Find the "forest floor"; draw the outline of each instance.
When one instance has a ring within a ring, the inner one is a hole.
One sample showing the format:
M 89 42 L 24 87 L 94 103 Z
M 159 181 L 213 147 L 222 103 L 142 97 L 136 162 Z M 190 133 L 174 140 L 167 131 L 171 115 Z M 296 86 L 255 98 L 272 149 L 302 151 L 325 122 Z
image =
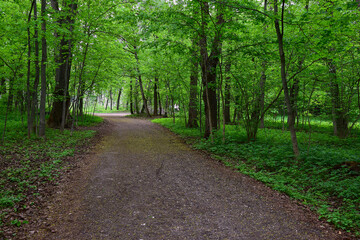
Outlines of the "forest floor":
M 236 172 L 211 158 L 206 153 L 193 149 L 168 130 L 147 120 L 127 118 L 116 116 L 105 116 L 105 122 L 99 130 L 103 138 L 88 156 L 81 160 L 81 164 L 58 185 L 52 198 L 44 208 L 41 224 L 34 229 L 28 229 L 29 235 L 27 239 L 153 239 L 318 239 L 352 239 L 348 235 L 335 229 L 324 221 L 318 220 L 318 215 L 286 196 L 249 177 Z

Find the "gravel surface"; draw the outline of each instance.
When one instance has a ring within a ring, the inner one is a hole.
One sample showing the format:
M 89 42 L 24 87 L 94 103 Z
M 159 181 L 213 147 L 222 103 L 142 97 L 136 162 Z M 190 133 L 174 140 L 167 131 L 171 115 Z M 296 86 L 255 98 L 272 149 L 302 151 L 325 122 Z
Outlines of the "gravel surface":
M 103 131 L 104 137 L 95 150 L 82 167 L 72 175 L 69 181 L 61 186 L 46 210 L 47 220 L 32 235 L 31 239 L 73 239 L 77 240 L 104 239 L 158 240 L 163 239 L 178 240 L 193 239 L 348 239 L 344 234 L 319 220 L 317 216 L 306 208 L 285 196 L 246 176 L 227 168 L 204 153 L 192 149 L 179 138 L 162 127 L 145 120 L 117 117 L 106 117 L 107 126 Z

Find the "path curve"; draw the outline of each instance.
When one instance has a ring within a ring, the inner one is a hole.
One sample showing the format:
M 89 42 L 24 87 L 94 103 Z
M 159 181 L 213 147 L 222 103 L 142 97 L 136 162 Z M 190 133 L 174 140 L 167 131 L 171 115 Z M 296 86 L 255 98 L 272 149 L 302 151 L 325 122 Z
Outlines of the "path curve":
M 106 117 L 108 124 L 104 131 L 105 136 L 85 165 L 72 178 L 71 182 L 56 194 L 54 201 L 48 208 L 49 217 L 46 227 L 42 227 L 33 239 L 98 239 L 143 240 L 152 239 L 156 240 L 167 239 L 171 240 L 202 239 L 343 239 L 329 225 L 317 220 L 316 215 L 292 201 L 287 197 L 242 174 L 235 172 L 210 158 L 206 154 L 193 150 L 172 133 L 162 127 L 145 120 L 116 117 Z

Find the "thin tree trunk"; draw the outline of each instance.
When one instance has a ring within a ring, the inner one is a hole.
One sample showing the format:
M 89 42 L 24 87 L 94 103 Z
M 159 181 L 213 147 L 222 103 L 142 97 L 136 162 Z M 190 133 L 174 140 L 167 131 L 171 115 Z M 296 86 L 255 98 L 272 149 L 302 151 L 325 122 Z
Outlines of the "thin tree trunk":
M 33 120 L 31 117 L 31 106 L 32 106 L 31 102 L 31 98 L 32 94 L 30 81 L 31 69 L 31 40 L 30 25 L 31 17 L 33 9 L 35 2 L 35 0 L 33 0 L 31 4 L 31 7 L 28 18 L 27 37 L 28 52 L 27 69 L 27 92 L 26 96 L 27 116 L 27 130 L 28 138 L 30 138 L 30 136 L 33 130 Z
M 109 98 L 110 96 L 110 110 L 112 110 L 112 104 L 113 106 L 112 102 L 113 104 L 112 93 L 112 89 L 110 89 Z
M 130 97 L 129 95 L 130 101 L 130 113 L 133 114 L 134 114 L 133 103 L 133 83 L 131 79 L 130 81 L 130 95 L 129 93 Z
M 41 89 L 40 110 L 40 117 L 39 132 L 39 136 L 45 137 L 45 131 L 46 125 L 45 121 L 46 109 L 46 92 L 47 88 L 46 77 L 46 73 L 47 51 L 46 30 L 46 0 L 41 0 L 41 4 L 42 26 L 42 50 L 41 71 Z
M 157 88 L 158 86 L 158 79 L 159 78 L 155 77 L 154 90 L 154 106 L 153 115 L 156 116 L 158 115 L 158 98 L 157 100 L 158 96 Z
M 147 116 L 150 117 L 151 117 L 151 115 L 149 111 L 147 103 L 147 98 L 146 100 L 145 95 L 142 80 L 140 71 L 139 66 L 140 65 L 139 60 L 137 53 L 137 48 L 135 45 L 134 48 L 135 58 L 137 62 L 136 70 L 137 68 L 138 78 L 139 84 L 142 97 L 143 103 L 143 105 L 146 111 Z
M 265 127 L 264 118 L 264 112 L 265 94 L 265 86 L 267 75 L 266 77 L 267 62 L 265 59 L 262 63 L 262 70 L 260 82 L 260 91 L 261 89 L 260 95 L 261 93 L 260 100 L 260 109 L 262 117 L 261 116 L 260 123 L 260 128 L 264 128 Z M 268 11 L 267 10 L 268 4 L 268 0 L 264 0 L 264 12 Z M 263 35 L 266 40 L 266 36 L 265 35 L 267 31 L 267 26 L 265 22 L 264 25 L 264 30 Z
M 120 88 L 117 99 L 117 106 L 116 108 L 119 112 L 120 105 L 120 101 L 122 90 L 122 88 Z
M 191 128 L 195 128 L 198 127 L 197 118 L 198 118 L 197 101 L 197 97 L 198 91 L 197 87 L 198 79 L 198 64 L 199 66 L 198 60 L 198 56 L 197 45 L 194 40 L 193 43 L 193 52 L 191 62 L 191 68 L 190 83 L 189 104 L 189 110 L 188 112 L 189 116 L 187 124 L 187 127 Z
M 37 112 L 38 106 L 38 87 L 40 79 L 40 75 L 39 56 L 39 51 L 38 30 L 37 18 L 38 14 L 37 9 L 37 5 L 35 2 L 34 7 L 34 18 L 35 24 L 34 28 L 35 28 L 34 34 L 35 48 L 35 77 L 34 84 L 32 90 L 31 112 L 31 121 L 36 123 Z M 31 132 L 36 132 L 32 127 Z M 37 128 L 37 124 L 35 124 L 35 128 Z
M 162 113 L 162 106 L 161 101 L 160 94 L 158 91 L 159 108 L 159 114 L 161 117 Z
M 283 43 L 284 27 L 284 21 L 283 16 L 284 18 L 285 4 L 285 0 L 282 0 L 282 8 L 281 23 L 282 27 L 280 31 L 280 25 L 278 17 L 275 20 L 275 28 L 277 36 L 279 51 L 281 67 L 281 76 L 286 105 L 287 107 L 288 123 L 293 149 L 294 154 L 296 158 L 300 155 L 300 151 L 298 145 L 296 133 L 295 126 L 294 127 L 295 121 L 293 111 L 290 98 L 289 90 L 287 82 L 286 69 L 286 61 Z M 274 12 L 277 17 L 278 14 L 278 0 L 274 0 Z

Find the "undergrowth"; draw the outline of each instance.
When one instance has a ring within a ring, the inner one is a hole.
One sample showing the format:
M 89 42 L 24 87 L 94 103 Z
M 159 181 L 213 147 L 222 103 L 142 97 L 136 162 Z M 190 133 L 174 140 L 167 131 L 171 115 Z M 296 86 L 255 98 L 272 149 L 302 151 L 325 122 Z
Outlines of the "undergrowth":
M 153 120 L 185 138 L 192 139 L 195 148 L 209 151 L 226 164 L 265 183 L 274 189 L 286 193 L 291 197 L 299 200 L 318 212 L 320 216 L 341 229 L 360 235 L 360 174 L 359 170 L 360 154 L 360 135 L 350 137 L 346 139 L 339 139 L 331 134 L 331 129 L 327 126 L 314 125 L 311 132 L 302 131 L 297 133 L 301 154 L 300 158 L 295 160 L 292 150 L 290 135 L 287 131 L 281 131 L 281 124 L 271 123 L 265 123 L 272 128 L 260 129 L 256 142 L 247 142 L 246 130 L 239 126 L 226 126 L 226 132 L 225 145 L 222 141 L 222 135 L 220 131 L 214 134 L 214 141 L 202 139 L 199 129 L 185 129 L 183 119 L 177 119 L 175 125 L 172 119 L 162 118 Z
M 46 193 L 43 190 L 47 184 L 55 184 L 61 172 L 66 166 L 66 160 L 74 155 L 78 146 L 85 144 L 95 135 L 95 131 L 90 130 L 74 131 L 66 130 L 62 133 L 57 129 L 46 129 L 46 140 L 35 136 L 28 138 L 27 135 L 26 119 L 16 118 L 16 115 L 10 115 L 8 121 L 4 144 L 0 146 L 0 238 L 5 237 L 5 233 L 2 229 L 7 226 L 12 225 L 19 227 L 24 224 L 28 223 L 28 219 L 24 218 L 21 213 L 35 207 L 38 200 L 43 198 Z M 79 120 L 79 126 L 91 126 L 102 121 L 99 117 L 87 116 Z M 0 126 L 3 126 L 4 119 L 0 118 Z

